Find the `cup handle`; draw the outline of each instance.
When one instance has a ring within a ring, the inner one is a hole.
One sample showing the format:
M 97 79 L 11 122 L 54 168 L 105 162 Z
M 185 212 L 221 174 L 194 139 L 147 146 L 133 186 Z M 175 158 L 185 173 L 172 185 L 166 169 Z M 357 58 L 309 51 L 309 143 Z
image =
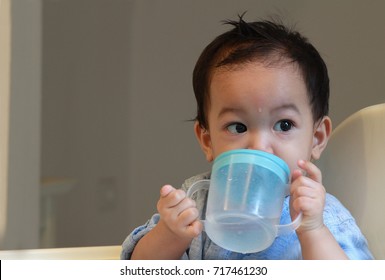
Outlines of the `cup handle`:
M 201 189 L 204 189 L 209 190 L 210 180 L 200 180 L 198 181 L 193 183 L 187 191 L 187 195 L 190 199 L 194 193 Z
M 187 191 L 186 195 L 191 199 L 193 194 L 201 189 L 208 190 L 210 185 L 210 180 L 199 180 L 201 181 L 194 182 Z M 203 230 L 205 230 L 205 220 L 199 220 L 202 222 L 203 226 Z
M 282 225 L 277 225 L 277 236 L 290 233 L 291 232 L 295 230 L 301 225 L 302 219 L 302 212 L 300 212 L 296 218 L 295 219 L 295 220 L 288 224 Z

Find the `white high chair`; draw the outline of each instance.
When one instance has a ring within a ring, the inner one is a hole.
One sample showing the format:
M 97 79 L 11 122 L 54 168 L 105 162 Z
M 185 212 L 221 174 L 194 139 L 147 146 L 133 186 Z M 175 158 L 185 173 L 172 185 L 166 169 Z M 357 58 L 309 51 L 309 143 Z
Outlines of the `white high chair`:
M 322 155 L 320 160 L 317 164 L 323 172 L 323 182 L 327 191 L 337 197 L 354 216 L 358 225 L 368 241 L 370 250 L 376 259 L 385 259 L 385 103 L 368 107 L 355 113 L 342 122 L 333 132 L 326 149 Z
M 112 245 L 110 246 L 81 247 L 67 248 L 58 248 L 38 249 L 18 250 L 14 250 L 0 251 L 0 260 L 120 260 L 121 245 Z

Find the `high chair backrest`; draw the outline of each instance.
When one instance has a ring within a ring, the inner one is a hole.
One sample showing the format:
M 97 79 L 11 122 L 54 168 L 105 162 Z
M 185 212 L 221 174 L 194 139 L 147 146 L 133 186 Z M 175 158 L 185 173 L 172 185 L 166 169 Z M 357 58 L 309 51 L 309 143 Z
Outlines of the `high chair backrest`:
M 333 131 L 327 147 L 318 164 L 323 174 L 323 182 L 327 191 L 337 197 L 354 216 L 359 227 L 366 237 L 368 241 L 370 249 L 376 259 L 385 259 L 385 103 L 368 107 L 353 114 L 344 121 Z

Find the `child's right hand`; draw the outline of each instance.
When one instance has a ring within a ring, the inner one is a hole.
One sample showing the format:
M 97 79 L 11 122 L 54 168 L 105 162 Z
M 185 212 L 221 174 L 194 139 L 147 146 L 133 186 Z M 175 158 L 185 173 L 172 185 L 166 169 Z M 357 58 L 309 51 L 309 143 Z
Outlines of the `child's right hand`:
M 174 188 L 170 185 L 164 185 L 160 191 L 160 198 L 157 204 L 157 208 L 160 215 L 160 219 L 159 224 L 164 224 L 172 234 L 180 238 L 187 239 L 192 239 L 200 234 L 203 228 L 202 224 L 199 220 L 199 212 L 196 206 L 195 201 L 187 197 L 186 193 L 183 190 Z
M 144 236 L 139 241 L 132 254 L 131 259 L 180 259 L 188 248 L 193 238 L 197 236 L 201 233 L 203 226 L 199 219 L 199 212 L 196 206 L 195 201 L 187 197 L 186 193 L 182 190 L 177 190 L 169 185 L 164 185 L 160 191 L 160 197 L 157 206 L 158 212 L 160 215 L 160 219 L 156 226 Z

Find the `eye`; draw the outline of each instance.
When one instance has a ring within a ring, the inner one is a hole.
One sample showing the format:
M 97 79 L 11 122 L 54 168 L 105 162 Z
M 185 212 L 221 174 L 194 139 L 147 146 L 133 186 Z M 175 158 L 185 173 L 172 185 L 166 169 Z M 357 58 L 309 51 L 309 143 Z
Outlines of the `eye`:
M 289 120 L 282 120 L 280 121 L 279 121 L 275 124 L 273 129 L 276 131 L 279 131 L 286 132 L 292 129 L 293 127 L 293 122 Z
M 230 133 L 235 134 L 239 134 L 243 133 L 247 131 L 247 127 L 244 124 L 240 123 L 233 123 L 235 124 L 231 124 L 227 126 L 227 129 Z

